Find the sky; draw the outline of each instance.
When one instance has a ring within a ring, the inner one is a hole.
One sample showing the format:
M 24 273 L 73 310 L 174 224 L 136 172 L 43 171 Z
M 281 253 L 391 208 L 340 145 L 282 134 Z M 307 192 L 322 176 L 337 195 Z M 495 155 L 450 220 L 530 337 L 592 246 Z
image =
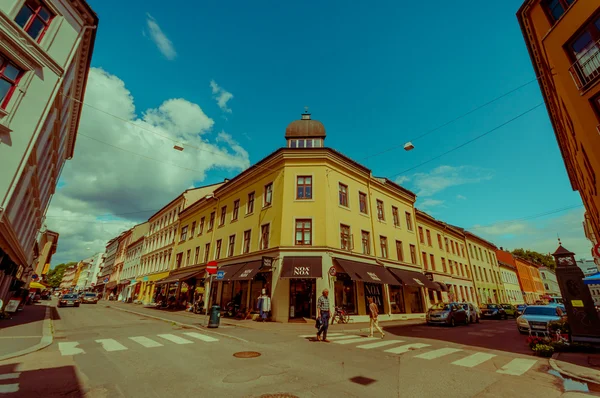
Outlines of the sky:
M 202 2 L 192 8 L 189 1 L 88 0 L 100 19 L 74 158 L 65 165 L 45 223 L 61 235 L 52 264 L 80 260 L 103 250 L 108 239 L 144 220 L 187 188 L 218 182 L 234 176 L 284 144 L 285 127 L 308 107 L 312 117 L 324 123 L 327 133 L 326 144 L 370 168 L 376 176 L 389 178 L 418 194 L 417 207 L 446 222 L 464 227 L 506 249 L 525 248 L 547 253 L 557 249 L 557 237 L 580 258 L 590 258 L 591 243 L 585 239 L 582 227 L 584 209 L 578 192 L 572 191 L 515 14 L 523 0 L 507 0 L 488 4 L 472 0 L 460 2 L 411 2 L 385 1 L 351 4 L 339 1 Z M 401 146 L 411 140 L 416 148 L 408 153 Z M 172 149 L 177 143 L 186 143 L 183 153 Z

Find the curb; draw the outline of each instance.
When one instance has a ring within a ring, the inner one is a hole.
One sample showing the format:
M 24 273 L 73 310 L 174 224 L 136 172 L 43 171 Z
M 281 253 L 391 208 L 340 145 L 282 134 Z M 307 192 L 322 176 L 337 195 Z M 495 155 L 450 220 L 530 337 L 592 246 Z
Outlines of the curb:
M 43 323 L 42 329 L 43 333 L 42 337 L 39 343 L 29 348 L 2 356 L 0 356 L 0 361 L 2 361 L 18 357 L 34 352 L 38 351 L 47 347 L 52 344 L 53 340 L 53 326 L 51 318 L 51 307 L 46 305 L 46 310 L 45 317 Z
M 600 383 L 596 380 L 593 380 L 586 377 L 580 376 L 564 370 L 559 367 L 555 360 L 554 355 L 556 355 L 555 353 L 552 358 L 549 359 L 549 363 L 552 368 L 556 371 L 562 375 L 572 379 L 598 385 Z
M 199 326 L 184 323 L 165 318 L 160 317 L 146 314 L 139 312 L 107 305 L 107 307 L 113 309 L 134 314 L 141 316 L 158 320 L 171 323 L 174 323 L 180 326 L 183 326 L 211 333 L 225 337 L 237 340 L 245 343 L 249 343 L 249 341 L 238 337 L 225 334 L 213 331 L 207 328 L 197 327 Z

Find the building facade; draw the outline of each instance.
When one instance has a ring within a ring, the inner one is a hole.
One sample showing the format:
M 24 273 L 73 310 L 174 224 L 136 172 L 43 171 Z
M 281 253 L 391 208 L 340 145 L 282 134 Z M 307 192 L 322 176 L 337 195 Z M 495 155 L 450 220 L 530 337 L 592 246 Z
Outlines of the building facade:
M 143 247 L 143 243 L 145 236 L 149 230 L 149 222 L 144 222 L 133 227 L 123 240 L 123 245 L 122 259 L 123 265 L 118 277 L 118 300 L 124 300 L 130 297 L 132 290 L 136 283 L 135 277 L 136 277 L 135 273 L 139 268 Z
M 64 290 L 72 290 L 74 287 L 75 283 L 74 283 L 78 267 L 77 265 L 73 265 L 66 268 L 63 274 L 63 275 L 60 286 L 59 287 Z
M 561 296 L 559 285 L 557 281 L 556 274 L 552 269 L 545 267 L 540 267 L 539 270 L 542 281 L 546 294 L 552 296 Z
M 496 250 L 496 255 L 500 268 L 501 278 L 506 294 L 506 302 L 515 305 L 524 303 L 522 288 L 519 281 L 518 270 L 514 257 L 511 253 L 500 248 L 499 250 Z
M 599 182 L 596 174 L 600 172 L 600 118 L 600 5 L 597 1 L 575 0 L 526 0 L 517 14 L 540 86 L 572 187 L 580 193 L 589 217 L 590 226 L 596 237 L 600 235 L 600 197 L 598 196 Z
M 46 229 L 44 232 L 41 232 L 38 240 L 39 251 L 39 255 L 34 268 L 34 273 L 42 280 L 49 270 L 52 257 L 56 252 L 59 235 L 57 232 L 51 231 Z
M 106 299 L 106 290 L 110 281 L 110 277 L 113 272 L 119 241 L 119 237 L 115 237 L 108 242 L 106 246 L 106 250 L 103 256 L 104 260 L 101 268 L 98 274 L 95 290 L 103 293 Z M 117 284 L 115 283 L 110 285 L 112 289 Z
M 24 286 L 34 271 L 34 245 L 65 160 L 72 159 L 88 73 L 90 65 L 98 18 L 85 1 L 38 0 L 5 0 L 0 3 L 0 158 L 3 162 L 0 177 L 0 272 L 0 298 L 5 299 Z
M 493 244 L 470 232 L 465 231 L 467 256 L 470 262 L 476 291 L 481 303 L 498 303 L 502 301 L 506 301 L 506 295 L 501 281 L 499 265 L 495 253 L 498 248 Z

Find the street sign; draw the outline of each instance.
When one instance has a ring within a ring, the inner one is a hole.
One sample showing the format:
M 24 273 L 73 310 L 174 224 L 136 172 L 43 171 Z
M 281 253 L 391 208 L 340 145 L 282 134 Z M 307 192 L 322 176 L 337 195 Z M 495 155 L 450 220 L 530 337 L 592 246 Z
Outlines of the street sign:
M 104 283 L 108 283 L 109 282 L 109 278 L 105 278 L 103 281 Z
M 217 275 L 216 279 L 218 280 L 222 280 L 224 278 L 225 272 L 226 271 L 220 270 L 219 270 L 216 275 Z
M 33 281 L 34 280 L 38 279 L 38 275 L 37 274 L 33 274 L 32 277 Z
M 259 268 L 268 268 L 272 267 L 272 265 L 274 258 L 272 257 L 263 256 L 262 259 L 261 267 Z
M 328 272 L 330 276 L 336 276 L 336 270 L 334 266 L 330 267 L 330 268 Z
M 600 243 L 598 243 L 594 246 L 593 251 L 594 249 L 594 254 L 598 257 L 600 257 Z
M 206 270 L 209 275 L 211 275 L 217 273 L 217 271 L 218 265 L 216 261 L 211 261 L 207 263 Z

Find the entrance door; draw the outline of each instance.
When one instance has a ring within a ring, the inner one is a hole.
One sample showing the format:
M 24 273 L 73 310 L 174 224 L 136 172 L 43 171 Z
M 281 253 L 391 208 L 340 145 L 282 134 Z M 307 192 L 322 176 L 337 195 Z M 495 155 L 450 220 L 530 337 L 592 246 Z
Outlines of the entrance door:
M 314 279 L 290 279 L 290 318 L 315 318 L 316 292 L 316 285 Z

